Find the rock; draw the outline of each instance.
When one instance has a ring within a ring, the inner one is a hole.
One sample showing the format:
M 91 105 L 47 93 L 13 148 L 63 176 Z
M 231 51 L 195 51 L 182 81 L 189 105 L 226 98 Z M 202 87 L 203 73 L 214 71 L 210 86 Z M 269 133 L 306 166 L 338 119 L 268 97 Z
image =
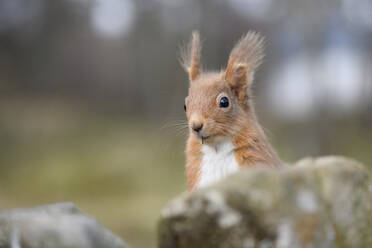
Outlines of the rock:
M 225 180 L 217 184 L 190 194 L 185 194 L 174 200 L 163 210 L 161 219 L 159 223 L 159 248 L 176 248 L 201 247 L 225 248 L 275 247 L 279 248 L 292 247 L 372 247 L 372 183 L 371 176 L 365 167 L 353 160 L 340 157 L 323 157 L 316 159 L 306 159 L 299 162 L 294 166 L 279 170 L 267 168 L 254 168 L 238 172 Z
M 116 236 L 94 219 L 84 214 L 71 203 L 59 203 L 57 204 L 42 206 L 30 209 L 17 209 L 0 212 L 0 248 L 82 248 L 126 248 L 127 246 Z

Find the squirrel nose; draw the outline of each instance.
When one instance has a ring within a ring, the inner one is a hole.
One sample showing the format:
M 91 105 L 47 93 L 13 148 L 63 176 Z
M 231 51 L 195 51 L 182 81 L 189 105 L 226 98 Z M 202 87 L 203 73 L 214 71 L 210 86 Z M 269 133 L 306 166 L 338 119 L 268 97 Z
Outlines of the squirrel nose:
M 203 128 L 203 124 L 201 123 L 194 123 L 192 124 L 192 128 L 196 133 L 200 133 L 198 132 Z

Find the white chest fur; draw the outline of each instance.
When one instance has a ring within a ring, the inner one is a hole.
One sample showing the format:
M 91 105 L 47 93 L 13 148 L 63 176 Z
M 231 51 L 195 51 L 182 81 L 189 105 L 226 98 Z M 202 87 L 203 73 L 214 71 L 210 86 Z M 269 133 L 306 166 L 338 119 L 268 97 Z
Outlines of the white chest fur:
M 207 186 L 222 179 L 238 170 L 238 165 L 235 158 L 234 151 L 234 145 L 230 142 L 224 142 L 217 145 L 216 147 L 204 144 L 202 147 L 202 152 L 203 156 L 201 164 L 201 177 L 197 187 L 200 188 Z

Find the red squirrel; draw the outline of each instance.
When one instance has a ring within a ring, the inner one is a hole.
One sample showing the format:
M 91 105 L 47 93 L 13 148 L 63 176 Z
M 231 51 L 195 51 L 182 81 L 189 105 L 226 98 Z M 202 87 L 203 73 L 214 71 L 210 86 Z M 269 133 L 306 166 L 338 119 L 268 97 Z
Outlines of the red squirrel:
M 264 56 L 263 49 L 264 38 L 252 30 L 242 37 L 231 51 L 226 69 L 216 72 L 202 72 L 200 61 L 201 51 L 200 37 L 198 32 L 194 31 L 188 47 L 182 54 L 182 64 L 189 76 L 189 88 L 184 107 L 188 121 L 189 133 L 186 150 L 186 170 L 188 187 L 189 191 L 207 186 L 241 169 L 259 165 L 265 165 L 280 168 L 283 164 L 265 136 L 264 132 L 257 120 L 252 102 L 251 91 L 255 70 L 261 63 Z

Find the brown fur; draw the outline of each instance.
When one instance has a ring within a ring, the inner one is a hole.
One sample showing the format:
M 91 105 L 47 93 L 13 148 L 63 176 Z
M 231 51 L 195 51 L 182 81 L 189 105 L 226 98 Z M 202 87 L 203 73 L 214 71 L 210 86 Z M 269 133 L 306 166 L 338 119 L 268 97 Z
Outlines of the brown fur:
M 188 96 L 185 101 L 187 109 L 186 113 L 190 129 L 190 133 L 186 150 L 186 167 L 188 186 L 190 191 L 194 189 L 200 178 L 200 169 L 202 158 L 201 143 L 215 144 L 227 138 L 231 139 L 235 148 L 234 152 L 236 160 L 240 168 L 246 168 L 261 164 L 281 167 L 282 163 L 269 143 L 257 120 L 251 100 L 250 87 L 252 83 L 255 70 L 261 63 L 263 56 L 263 38 L 255 32 L 249 32 L 239 41 L 230 54 L 226 71 L 202 73 L 200 63 L 200 54 L 201 50 L 199 34 L 194 31 L 187 52 L 183 54 L 183 65 L 189 74 L 190 84 Z M 227 97 L 230 105 L 226 108 L 219 107 L 219 102 L 222 97 Z M 192 126 L 203 124 L 202 130 L 198 133 L 193 131 Z

